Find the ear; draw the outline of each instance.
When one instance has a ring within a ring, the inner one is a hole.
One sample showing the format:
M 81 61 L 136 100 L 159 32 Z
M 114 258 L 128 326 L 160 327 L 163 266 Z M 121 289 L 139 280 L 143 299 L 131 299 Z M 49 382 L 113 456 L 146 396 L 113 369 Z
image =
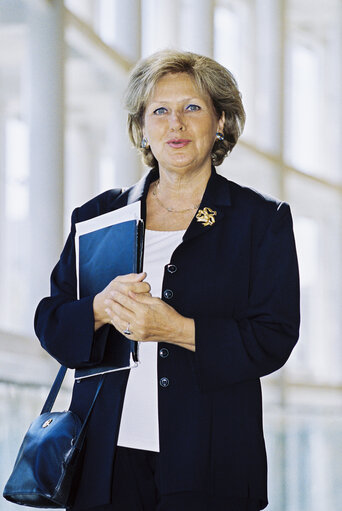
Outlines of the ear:
M 225 113 L 223 110 L 220 118 L 219 118 L 217 126 L 217 132 L 221 132 L 222 133 L 224 132 L 225 118 Z

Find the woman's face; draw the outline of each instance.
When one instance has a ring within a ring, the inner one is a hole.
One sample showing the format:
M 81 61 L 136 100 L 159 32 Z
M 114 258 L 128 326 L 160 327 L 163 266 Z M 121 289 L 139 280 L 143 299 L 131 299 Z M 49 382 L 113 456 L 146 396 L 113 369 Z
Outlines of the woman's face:
M 224 122 L 224 115 L 218 119 L 210 97 L 200 92 L 192 78 L 186 73 L 164 75 L 156 84 L 146 107 L 145 111 L 143 132 L 149 143 L 153 154 L 157 161 L 161 170 L 175 171 L 181 173 L 206 169 L 211 169 L 211 153 L 217 131 L 223 132 Z

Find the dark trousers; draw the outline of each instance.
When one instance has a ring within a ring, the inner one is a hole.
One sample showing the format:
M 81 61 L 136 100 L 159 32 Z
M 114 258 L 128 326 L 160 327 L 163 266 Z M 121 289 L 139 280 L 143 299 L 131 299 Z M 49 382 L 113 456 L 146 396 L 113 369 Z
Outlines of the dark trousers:
M 214 497 L 198 492 L 181 492 L 162 496 L 159 491 L 159 470 L 158 463 L 159 453 L 122 447 L 118 447 L 114 467 L 112 505 L 91 508 L 91 511 L 214 511 L 259 511 L 258 502 L 248 499 Z

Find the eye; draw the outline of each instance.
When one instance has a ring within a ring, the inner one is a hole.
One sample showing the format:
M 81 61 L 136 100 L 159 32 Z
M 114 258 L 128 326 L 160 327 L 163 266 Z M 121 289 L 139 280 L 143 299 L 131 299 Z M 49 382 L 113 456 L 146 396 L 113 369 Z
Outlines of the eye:
M 155 109 L 153 113 L 156 115 L 162 115 L 167 112 L 166 108 L 162 107 L 157 108 L 156 111 Z
M 191 104 L 187 106 L 186 109 L 186 110 L 191 111 L 196 111 L 200 110 L 200 107 L 199 106 L 194 104 Z

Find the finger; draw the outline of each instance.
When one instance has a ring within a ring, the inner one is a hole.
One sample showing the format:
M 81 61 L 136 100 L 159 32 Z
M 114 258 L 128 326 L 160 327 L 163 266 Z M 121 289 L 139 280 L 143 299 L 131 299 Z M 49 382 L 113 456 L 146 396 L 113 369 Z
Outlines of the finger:
M 124 307 L 124 306 L 117 302 L 112 301 L 110 302 L 105 310 L 106 314 L 107 314 L 111 321 L 115 321 L 119 320 L 120 321 L 133 322 L 135 317 L 134 313 L 130 310 Z
M 138 274 L 134 273 L 132 273 L 124 275 L 121 275 L 115 278 L 114 281 L 125 282 L 129 282 L 127 283 L 134 282 L 139 282 L 143 281 L 146 277 L 147 276 L 146 272 L 142 272 Z
M 138 330 L 136 331 L 137 326 L 134 321 L 134 314 L 128 312 L 126 308 L 121 308 L 120 304 L 115 304 L 115 313 L 112 309 L 108 308 L 107 312 L 110 322 L 116 329 L 118 331 L 128 339 L 133 340 L 140 340 L 139 337 Z M 125 333 L 126 329 L 130 331 L 130 333 Z
M 151 293 L 136 293 L 130 290 L 128 293 L 128 295 L 136 304 L 139 303 L 148 305 L 152 305 L 162 301 L 160 298 L 156 297 L 152 297 Z
M 138 308 L 142 306 L 135 300 L 131 297 L 125 294 L 115 291 L 117 292 L 111 293 L 112 303 L 110 304 L 113 310 L 115 310 L 115 305 L 117 304 L 125 308 L 130 311 L 136 313 Z M 141 297 L 141 294 L 137 295 Z
M 136 283 L 132 285 L 131 285 L 129 290 L 130 290 L 136 293 L 145 293 L 150 294 L 151 290 L 151 287 L 149 283 L 145 281 L 143 282 Z
M 117 317 L 114 317 L 110 322 L 115 328 L 116 330 L 126 337 L 126 338 L 131 340 L 135 340 L 136 339 L 132 338 L 133 332 L 131 329 L 131 323 L 128 321 L 123 320 Z M 124 332 L 128 329 L 131 333 L 129 334 Z
M 118 291 L 127 295 L 130 290 L 131 290 L 136 293 L 149 293 L 151 289 L 149 284 L 146 282 L 120 282 L 116 281 L 115 284 L 113 280 L 113 284 L 109 289 L 109 294 L 114 293 Z
M 130 323 L 128 322 L 126 323 L 121 323 L 120 326 L 120 333 L 124 336 L 129 340 L 133 340 L 137 341 L 138 339 L 138 338 L 134 330 L 132 330 L 132 327 Z
M 120 289 L 126 293 L 127 295 L 130 290 L 136 293 L 149 293 L 151 289 L 149 283 L 145 282 L 138 282 L 134 283 L 120 283 L 119 285 Z

